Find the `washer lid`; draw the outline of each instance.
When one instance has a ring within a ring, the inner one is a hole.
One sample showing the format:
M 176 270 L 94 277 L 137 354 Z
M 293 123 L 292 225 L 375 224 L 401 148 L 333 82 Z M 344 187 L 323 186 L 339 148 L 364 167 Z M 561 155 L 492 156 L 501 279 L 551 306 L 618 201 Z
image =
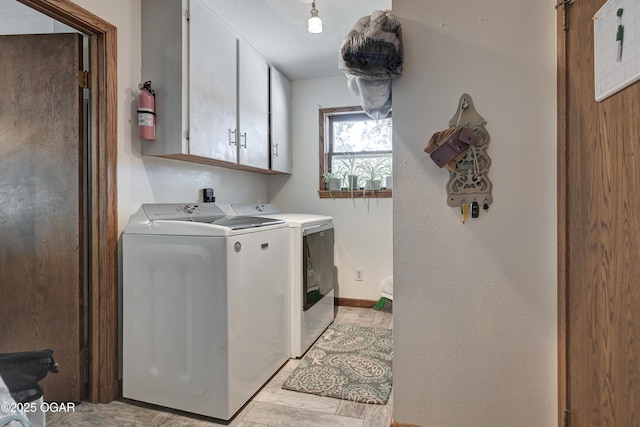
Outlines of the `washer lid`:
M 282 220 L 264 217 L 238 216 L 227 216 L 211 221 L 203 221 L 216 225 L 230 228 L 232 230 L 238 230 L 261 227 L 280 224 L 284 224 L 286 222 Z
M 258 215 L 280 220 L 286 221 L 290 228 L 294 228 L 309 227 L 323 224 L 332 223 L 333 219 L 331 216 L 317 214 L 299 213 L 283 213 L 275 204 L 230 204 L 229 215 Z
M 282 213 L 278 214 L 272 214 L 264 215 L 271 218 L 286 221 L 290 228 L 306 228 L 318 225 L 328 224 L 332 224 L 333 220 L 332 216 L 327 216 L 315 214 L 289 213 Z
M 234 203 L 230 205 L 230 215 L 261 215 L 279 213 L 283 212 L 274 204 L 265 204 L 261 203 L 253 204 Z

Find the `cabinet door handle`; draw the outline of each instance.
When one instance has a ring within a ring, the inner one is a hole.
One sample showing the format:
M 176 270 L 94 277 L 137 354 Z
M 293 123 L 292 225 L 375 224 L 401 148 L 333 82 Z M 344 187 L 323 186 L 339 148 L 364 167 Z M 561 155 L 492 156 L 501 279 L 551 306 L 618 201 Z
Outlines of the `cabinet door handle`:
M 247 148 L 247 133 L 245 132 L 240 134 L 241 141 L 240 146 L 244 148 Z M 244 144 L 242 144 L 242 139 L 244 139 Z
M 234 145 L 236 144 L 236 140 L 235 136 L 236 134 L 236 130 L 234 129 L 229 129 L 229 145 Z M 233 139 L 232 137 L 233 135 Z
M 278 148 L 278 144 L 276 144 L 278 143 L 274 144 L 274 152 L 273 156 L 275 157 L 279 157 L 278 151 L 279 152 Z

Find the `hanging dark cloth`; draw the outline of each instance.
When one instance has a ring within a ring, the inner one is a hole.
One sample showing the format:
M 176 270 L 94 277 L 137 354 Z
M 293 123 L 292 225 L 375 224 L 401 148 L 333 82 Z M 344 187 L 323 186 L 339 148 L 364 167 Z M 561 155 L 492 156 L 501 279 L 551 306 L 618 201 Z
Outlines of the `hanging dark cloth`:
M 52 356 L 54 350 L 46 349 L 46 350 L 12 353 L 0 353 L 0 375 L 10 392 L 14 400 L 18 403 L 24 403 L 36 400 L 43 396 L 43 391 L 38 382 L 44 378 L 49 372 L 58 373 L 58 365 L 54 360 Z
M 391 109 L 391 85 L 392 79 L 400 77 L 402 73 L 403 57 L 401 26 L 388 10 L 376 10 L 371 15 L 360 18 L 342 42 L 340 49 L 339 69 L 344 72 L 348 80 L 348 86 L 351 91 L 358 96 L 363 109 L 368 116 L 374 119 L 381 119 L 386 117 Z
M 360 18 L 344 39 L 340 49 L 340 55 L 341 59 L 339 69 L 344 72 L 369 80 L 385 80 L 400 77 L 402 73 L 403 57 L 401 26 L 388 10 L 376 10 L 371 15 Z

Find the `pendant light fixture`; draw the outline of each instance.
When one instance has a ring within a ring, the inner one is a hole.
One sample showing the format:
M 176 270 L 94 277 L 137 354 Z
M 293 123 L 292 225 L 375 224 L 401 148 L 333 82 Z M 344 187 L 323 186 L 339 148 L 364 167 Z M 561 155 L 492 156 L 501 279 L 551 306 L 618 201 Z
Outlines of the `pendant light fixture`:
M 311 33 L 321 33 L 323 30 L 322 21 L 318 15 L 318 11 L 315 6 L 315 0 L 312 3 L 311 16 L 308 20 L 308 31 Z

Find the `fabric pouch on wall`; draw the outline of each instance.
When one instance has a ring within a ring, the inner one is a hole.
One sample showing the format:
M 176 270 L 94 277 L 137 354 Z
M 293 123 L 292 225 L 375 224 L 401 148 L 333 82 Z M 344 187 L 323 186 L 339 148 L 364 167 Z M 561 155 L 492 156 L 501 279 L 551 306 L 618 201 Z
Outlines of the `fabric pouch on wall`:
M 449 170 L 454 170 L 458 161 L 463 158 L 470 146 L 476 146 L 480 139 L 470 129 L 465 127 L 455 126 L 433 134 L 424 150 L 440 168 L 444 167 Z

